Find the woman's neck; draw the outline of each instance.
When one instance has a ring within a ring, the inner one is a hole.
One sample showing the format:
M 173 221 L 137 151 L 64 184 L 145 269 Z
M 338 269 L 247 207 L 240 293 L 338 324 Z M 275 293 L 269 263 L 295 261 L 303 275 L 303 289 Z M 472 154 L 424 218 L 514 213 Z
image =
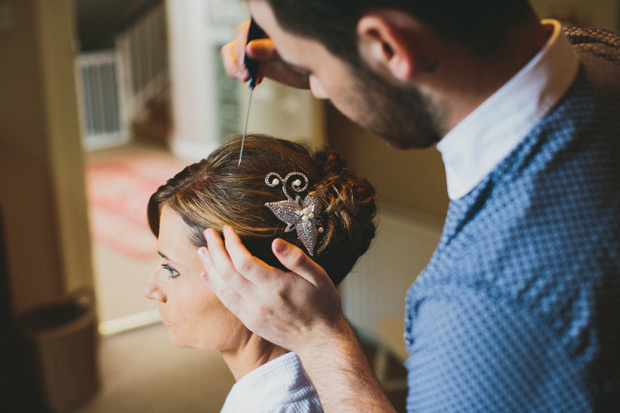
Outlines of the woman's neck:
M 289 351 L 271 343 L 252 333 L 248 340 L 243 343 L 239 348 L 221 351 L 222 356 L 225 362 L 228 366 L 236 381 L 238 381 L 249 372 L 289 352 Z

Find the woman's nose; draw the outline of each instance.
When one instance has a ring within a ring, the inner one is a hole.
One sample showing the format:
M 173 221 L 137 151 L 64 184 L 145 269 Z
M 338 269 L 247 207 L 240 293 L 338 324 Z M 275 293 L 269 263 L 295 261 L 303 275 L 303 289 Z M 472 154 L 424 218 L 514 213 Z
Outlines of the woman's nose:
M 152 272 L 147 279 L 145 283 L 142 288 L 142 292 L 145 297 L 154 300 L 164 303 L 166 302 L 166 296 L 164 292 L 160 287 L 158 283 L 159 277 L 159 268 L 155 268 Z

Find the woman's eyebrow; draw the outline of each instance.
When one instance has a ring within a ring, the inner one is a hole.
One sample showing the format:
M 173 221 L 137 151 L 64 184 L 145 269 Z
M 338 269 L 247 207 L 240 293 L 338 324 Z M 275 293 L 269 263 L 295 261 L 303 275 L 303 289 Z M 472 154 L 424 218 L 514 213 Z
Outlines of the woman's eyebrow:
M 170 261 L 170 259 L 164 254 L 160 251 L 158 251 L 158 254 L 163 258 Z
M 178 262 L 172 259 L 167 256 L 163 252 L 159 251 L 157 251 L 158 255 L 176 267 L 181 267 L 184 266 L 180 263 L 182 262 Z
M 171 259 L 170 258 L 160 251 L 158 251 L 158 254 L 164 259 L 168 261 L 168 262 L 176 267 L 180 267 L 183 265 Z

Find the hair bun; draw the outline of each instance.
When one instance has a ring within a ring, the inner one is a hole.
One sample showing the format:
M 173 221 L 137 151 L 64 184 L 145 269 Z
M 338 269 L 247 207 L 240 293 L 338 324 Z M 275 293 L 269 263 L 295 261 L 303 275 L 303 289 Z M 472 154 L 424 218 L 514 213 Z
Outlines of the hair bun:
M 365 178 L 358 177 L 354 171 L 347 167 L 347 163 L 340 155 L 329 150 L 316 152 L 314 156 L 321 179 L 315 185 L 311 193 L 323 202 L 324 208 L 322 214 L 325 230 L 323 238 L 319 241 L 316 253 L 317 257 L 316 261 L 321 265 L 322 253 L 330 256 L 328 261 L 338 263 L 349 268 L 342 268 L 328 273 L 333 274 L 348 273 L 357 260 L 345 259 L 350 256 L 360 257 L 369 247 L 371 242 L 375 235 L 375 225 L 373 221 L 376 213 L 375 196 L 375 190 Z M 342 259 L 334 260 L 334 254 L 338 254 Z
M 319 164 L 321 168 L 321 176 L 328 176 L 334 174 L 340 174 L 347 164 L 345 160 L 337 153 L 333 152 L 329 150 L 323 150 L 315 154 L 315 159 Z

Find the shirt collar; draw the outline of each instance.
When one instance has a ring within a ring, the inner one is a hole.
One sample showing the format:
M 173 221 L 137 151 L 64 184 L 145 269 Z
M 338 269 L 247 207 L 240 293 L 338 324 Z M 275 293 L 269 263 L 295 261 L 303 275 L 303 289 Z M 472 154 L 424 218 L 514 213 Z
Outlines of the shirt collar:
M 466 195 L 477 185 L 526 137 L 529 132 L 552 108 L 564 95 L 576 77 L 579 64 L 576 56 L 568 41 L 561 33 L 561 24 L 556 20 L 542 20 L 542 25 L 552 25 L 553 32 L 544 48 L 526 64 L 521 70 L 454 128 L 438 143 L 437 148 L 442 156 L 446 172 L 448 194 L 451 200 L 457 200 Z

